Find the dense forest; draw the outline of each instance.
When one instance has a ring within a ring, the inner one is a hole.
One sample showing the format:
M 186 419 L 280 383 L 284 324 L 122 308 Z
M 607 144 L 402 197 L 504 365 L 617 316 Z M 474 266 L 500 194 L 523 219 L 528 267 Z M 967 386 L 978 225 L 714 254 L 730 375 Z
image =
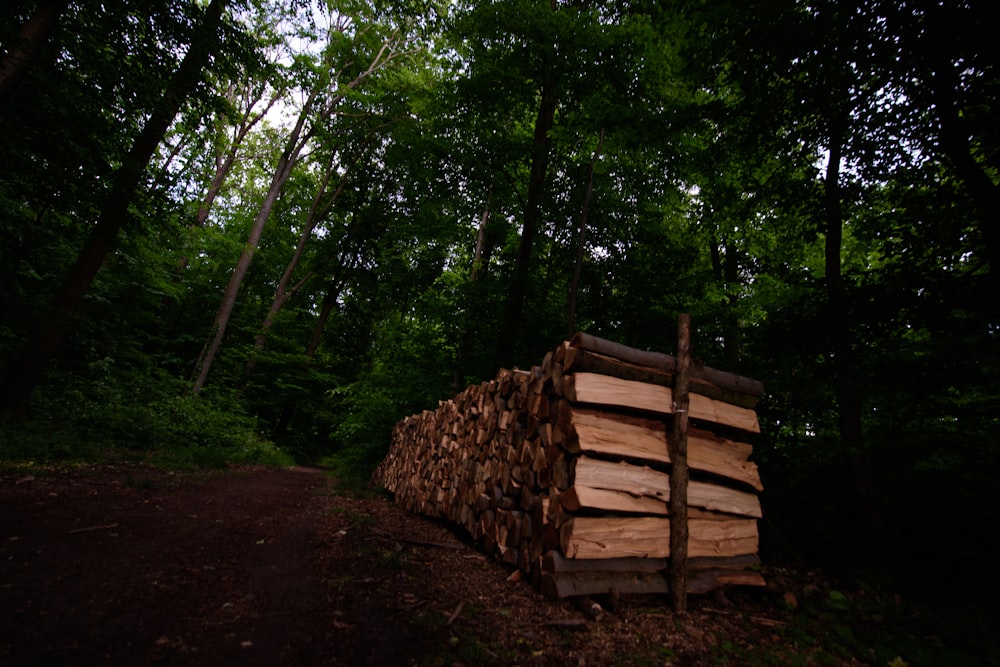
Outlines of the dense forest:
M 672 352 L 678 314 L 691 313 L 694 353 L 707 364 L 761 380 L 767 391 L 758 408 L 763 433 L 752 442 L 765 485 L 762 554 L 778 562 L 816 563 L 944 599 L 996 592 L 987 533 L 1000 522 L 1000 278 L 1000 50 L 987 0 L 535 1 L 162 0 L 10 0 L 0 18 L 0 411 L 0 459 L 50 461 L 114 455 L 161 458 L 176 463 L 326 461 L 345 470 L 368 471 L 385 455 L 394 422 L 510 367 L 528 368 L 575 330 L 645 349 Z

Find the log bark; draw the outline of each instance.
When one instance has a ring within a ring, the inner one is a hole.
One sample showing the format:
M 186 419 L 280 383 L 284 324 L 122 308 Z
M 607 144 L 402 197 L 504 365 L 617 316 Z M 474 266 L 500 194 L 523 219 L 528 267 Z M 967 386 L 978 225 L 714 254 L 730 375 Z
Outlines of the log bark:
M 639 350 L 578 331 L 570 340 L 571 347 L 587 350 L 641 366 L 672 372 L 676 371 L 677 359 L 669 354 Z M 692 377 L 705 380 L 723 388 L 757 397 L 763 396 L 764 391 L 763 384 L 756 380 L 725 371 L 718 370 L 707 366 L 693 365 L 690 371 Z
M 584 349 L 571 347 L 566 352 L 563 364 L 562 373 L 588 372 L 617 377 L 622 379 L 669 387 L 673 387 L 675 372 L 663 369 L 640 365 Z M 759 397 L 720 386 L 702 378 L 691 376 L 689 380 L 689 391 L 734 405 L 752 409 L 758 404 Z

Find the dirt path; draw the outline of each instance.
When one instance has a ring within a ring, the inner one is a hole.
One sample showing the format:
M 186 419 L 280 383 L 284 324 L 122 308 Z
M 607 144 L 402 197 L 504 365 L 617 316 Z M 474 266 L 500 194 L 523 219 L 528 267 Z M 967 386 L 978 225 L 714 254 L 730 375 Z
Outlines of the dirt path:
M 385 497 L 340 494 L 328 476 L 310 469 L 253 469 L 199 474 L 171 474 L 151 469 L 95 466 L 40 474 L 11 473 L 0 476 L 0 665 L 78 664 L 289 665 L 490 665 L 719 664 L 719 658 L 781 643 L 780 625 L 766 592 L 757 592 L 733 606 L 697 599 L 687 617 L 671 616 L 663 600 L 630 599 L 602 621 L 584 624 L 581 613 L 568 603 L 544 599 L 525 583 L 510 580 L 511 571 L 489 560 L 441 524 L 404 513 Z

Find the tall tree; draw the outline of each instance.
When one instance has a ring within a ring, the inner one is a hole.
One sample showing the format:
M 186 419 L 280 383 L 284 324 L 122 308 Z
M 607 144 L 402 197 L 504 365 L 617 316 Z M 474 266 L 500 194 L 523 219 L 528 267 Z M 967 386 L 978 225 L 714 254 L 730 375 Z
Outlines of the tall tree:
M 577 303 L 587 239 L 587 227 L 593 193 L 595 168 L 602 152 L 604 139 L 604 129 L 602 128 L 599 134 L 598 142 L 589 165 L 584 195 L 579 216 L 579 224 L 576 259 L 569 288 L 567 312 L 567 338 L 571 337 L 576 331 L 577 315 Z
M 17 85 L 24 77 L 36 58 L 40 48 L 56 25 L 69 0 L 40 0 L 35 10 L 13 38 L 0 59 L 0 105 L 12 93 Z
M 504 308 L 504 314 L 498 337 L 495 362 L 500 367 L 513 365 L 521 327 L 521 319 L 528 288 L 535 237 L 542 220 L 543 211 L 542 207 L 550 154 L 551 134 L 554 124 L 559 98 L 559 86 L 563 73 L 564 64 L 558 61 L 558 43 L 538 43 L 530 46 L 539 50 L 537 68 L 533 75 L 538 87 L 538 102 L 534 120 L 527 190 L 521 221 L 521 232 L 510 287 Z M 557 7 L 553 0 L 550 11 L 557 12 Z
M 337 113 L 341 103 L 368 78 L 400 56 L 405 45 L 405 36 L 392 31 L 376 43 L 370 53 L 357 54 L 368 59 L 366 66 L 354 71 L 354 76 L 346 81 L 340 80 L 345 76 L 349 76 L 354 63 L 350 55 L 341 52 L 342 40 L 347 39 L 352 32 L 363 35 L 364 31 L 355 25 L 352 17 L 344 13 L 333 16 L 327 47 L 316 65 L 315 80 L 286 139 L 285 147 L 276 164 L 267 192 L 255 218 L 246 242 L 228 282 L 205 345 L 195 367 L 193 390 L 195 396 L 199 395 L 204 386 L 217 354 L 221 347 L 240 289 L 260 242 L 261 236 L 274 206 L 299 159 L 300 155 L 325 122 Z M 335 63 L 334 58 L 345 57 L 345 62 Z
M 937 127 L 931 127 L 923 144 L 931 151 L 939 154 L 948 166 L 961 180 L 978 213 L 984 255 L 996 283 L 1000 281 L 1000 134 L 1000 109 L 997 104 L 1000 57 L 994 32 L 989 27 L 994 6 L 981 0 L 969 0 L 962 2 L 920 2 L 907 6 L 907 13 L 890 4 L 886 10 L 900 36 L 899 42 L 903 47 L 909 76 L 904 79 L 906 94 L 933 111 Z
M 162 95 L 115 175 L 111 189 L 86 243 L 53 300 L 53 318 L 39 328 L 29 340 L 14 366 L 7 373 L 0 405 L 21 419 L 27 415 L 33 391 L 42 379 L 49 361 L 60 345 L 91 284 L 112 248 L 119 232 L 128 220 L 128 208 L 141 182 L 153 154 L 182 105 L 201 79 L 213 51 L 218 45 L 218 33 L 227 0 L 212 0 L 194 34 L 188 50 Z
M 337 173 L 330 165 L 322 178 L 310 208 L 298 242 L 290 260 L 277 284 L 268 312 L 256 336 L 251 354 L 247 361 L 245 368 L 247 375 L 253 371 L 257 358 L 263 350 L 269 333 L 281 308 L 289 301 L 297 290 L 313 275 L 313 271 L 307 272 L 295 285 L 291 285 L 291 281 L 305 253 L 306 247 L 316 227 L 328 213 L 348 183 L 349 172 L 342 173 L 338 184 L 332 193 L 327 192 L 330 180 Z

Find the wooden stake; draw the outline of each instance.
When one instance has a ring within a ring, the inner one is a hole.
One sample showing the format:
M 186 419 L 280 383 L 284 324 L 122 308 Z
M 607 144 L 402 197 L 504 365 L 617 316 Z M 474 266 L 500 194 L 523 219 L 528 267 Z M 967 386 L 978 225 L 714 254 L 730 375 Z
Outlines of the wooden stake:
M 688 512 L 687 501 L 688 474 L 687 457 L 687 438 L 689 395 L 688 389 L 691 352 L 690 315 L 682 312 L 678 320 L 678 335 L 677 368 L 673 393 L 673 424 L 672 435 L 667 442 L 671 462 L 670 485 L 670 586 L 673 609 L 677 612 L 686 611 L 687 593 Z

